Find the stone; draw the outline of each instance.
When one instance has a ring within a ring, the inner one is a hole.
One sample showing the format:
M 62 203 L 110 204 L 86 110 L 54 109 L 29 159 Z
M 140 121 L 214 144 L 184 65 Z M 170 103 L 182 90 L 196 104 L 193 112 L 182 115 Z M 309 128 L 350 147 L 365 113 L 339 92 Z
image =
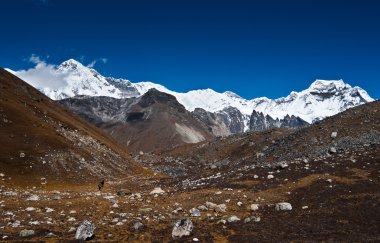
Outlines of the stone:
M 210 202 L 206 202 L 206 207 L 210 209 L 214 209 L 217 205 L 217 204 Z
M 75 230 L 76 232 L 76 228 L 74 227 L 69 227 L 71 228 L 67 231 L 70 233 L 74 232 Z
M 143 208 L 138 210 L 140 211 L 138 212 L 147 213 L 153 211 L 153 209 L 151 208 Z
M 290 203 L 284 202 L 280 202 L 282 203 L 278 203 L 275 205 L 275 209 L 278 211 L 287 211 L 292 210 L 292 207 Z
M 90 221 L 86 220 L 85 219 L 77 229 L 75 236 L 75 239 L 80 240 L 86 240 L 91 238 L 94 234 L 95 227 L 93 223 Z
M 193 224 L 191 220 L 192 219 L 181 219 L 177 221 L 176 222 L 172 231 L 172 235 L 173 239 L 176 239 L 181 238 L 184 236 L 189 236 L 191 233 L 193 229 Z
M 198 206 L 198 209 L 201 211 L 206 211 L 209 209 L 205 206 L 203 205 L 199 205 L 201 206 Z
M 223 219 L 222 219 L 218 221 L 217 224 L 226 224 L 227 221 Z
M 25 237 L 32 236 L 36 233 L 35 232 L 34 230 L 30 230 L 24 229 L 22 230 L 21 230 L 19 234 L 20 236 L 21 237 Z
M 239 201 L 238 203 L 237 201 L 237 206 L 241 207 L 243 204 L 243 203 Z
M 330 153 L 336 153 L 337 151 L 335 147 L 331 147 L 329 150 Z
M 259 204 L 251 204 L 250 206 L 250 210 L 253 211 L 257 211 L 259 208 Z
M 21 224 L 21 222 L 20 221 L 16 221 L 12 223 L 11 226 L 11 227 L 16 228 L 20 226 Z
M 144 225 L 140 222 L 135 222 L 133 226 L 133 229 L 136 231 L 140 231 L 144 229 Z
M 220 204 L 218 205 L 214 208 L 215 212 L 225 212 L 226 210 L 226 204 Z
M 124 196 L 130 194 L 131 194 L 131 192 L 127 190 L 119 190 L 118 192 L 117 190 L 117 195 L 120 196 Z
M 248 223 L 251 222 L 251 218 L 247 217 L 249 218 L 245 218 L 244 221 L 244 223 Z
M 259 222 L 262 220 L 260 219 L 262 218 L 253 216 L 252 215 L 251 220 L 255 222 Z
M 67 220 L 69 222 L 73 222 L 77 220 L 73 217 L 71 217 Z
M 194 217 L 200 217 L 201 215 L 200 211 L 198 209 L 194 208 L 193 208 L 189 210 L 190 214 Z
M 336 138 L 337 136 L 337 132 L 332 132 L 331 134 L 331 138 Z
M 206 207 L 209 209 L 211 209 L 215 211 L 216 212 L 225 212 L 226 210 L 226 205 L 224 204 L 220 204 L 218 205 L 214 203 L 210 202 L 206 202 Z
M 240 218 L 236 217 L 238 216 L 232 215 L 234 216 L 230 216 L 227 220 L 227 222 L 232 223 L 240 221 Z
M 24 158 L 25 157 L 25 153 L 24 152 L 20 152 L 20 156 L 19 154 L 20 158 Z
M 49 237 L 53 237 L 57 236 L 53 233 L 52 232 L 48 233 L 45 237 L 51 238 Z
M 150 193 L 151 195 L 156 194 L 163 194 L 166 192 L 159 187 L 157 187 L 153 189 Z
M 275 177 L 271 174 L 270 173 L 267 177 L 267 179 L 273 179 Z
M 30 201 L 39 201 L 40 200 L 38 196 L 36 195 L 32 195 L 30 196 L 25 200 Z

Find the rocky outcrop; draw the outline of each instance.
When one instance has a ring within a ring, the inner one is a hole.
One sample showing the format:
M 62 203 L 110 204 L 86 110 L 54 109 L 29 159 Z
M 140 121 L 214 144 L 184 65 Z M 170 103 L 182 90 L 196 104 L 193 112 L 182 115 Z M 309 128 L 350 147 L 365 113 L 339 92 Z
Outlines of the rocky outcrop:
M 253 111 L 251 117 L 250 116 L 249 130 L 252 131 L 259 131 L 267 129 L 276 128 L 294 128 L 308 125 L 308 123 L 300 118 L 298 117 L 286 115 L 283 119 L 274 119 L 270 116 L 269 115 L 265 115 L 261 112 Z

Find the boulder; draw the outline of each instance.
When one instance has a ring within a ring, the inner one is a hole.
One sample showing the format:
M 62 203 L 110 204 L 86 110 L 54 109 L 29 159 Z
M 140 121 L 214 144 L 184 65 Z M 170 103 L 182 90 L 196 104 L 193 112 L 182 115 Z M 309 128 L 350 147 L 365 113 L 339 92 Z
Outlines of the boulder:
M 189 236 L 191 233 L 193 229 L 193 224 L 191 220 L 192 219 L 181 219 L 177 221 L 176 222 L 172 231 L 172 235 L 173 239 L 176 239 L 181 238 L 184 236 Z
M 86 240 L 91 238 L 94 234 L 95 227 L 93 223 L 90 221 L 86 220 L 85 219 L 77 229 L 75 236 L 75 239 L 80 240 Z

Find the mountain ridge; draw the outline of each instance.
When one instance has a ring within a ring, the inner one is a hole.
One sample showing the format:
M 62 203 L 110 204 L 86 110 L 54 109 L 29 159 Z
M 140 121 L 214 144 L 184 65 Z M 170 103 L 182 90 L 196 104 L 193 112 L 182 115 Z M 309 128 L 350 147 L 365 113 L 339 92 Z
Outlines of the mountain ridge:
M 55 68 L 56 72 L 65 78 L 67 85 L 59 89 L 52 89 L 48 87 L 43 87 L 39 89 L 52 99 L 58 99 L 67 98 L 79 95 L 100 96 L 105 96 L 119 98 L 139 97 L 152 88 L 173 95 L 188 111 L 192 112 L 197 108 L 201 108 L 212 113 L 221 111 L 226 108 L 231 107 L 237 108 L 241 113 L 247 117 L 251 116 L 253 111 L 260 112 L 275 119 L 284 119 L 286 115 L 298 117 L 307 122 L 311 123 L 336 114 L 349 108 L 374 100 L 369 96 L 367 92 L 359 87 L 353 87 L 341 80 L 323 80 L 317 79 L 305 90 L 298 92 L 293 91 L 288 96 L 275 99 L 270 99 L 266 97 L 261 97 L 247 100 L 232 92 L 228 91 L 219 93 L 211 89 L 192 90 L 185 93 L 181 93 L 170 90 L 159 84 L 148 82 L 141 82 L 133 83 L 126 79 L 107 77 L 102 76 L 94 69 L 85 66 L 79 62 L 73 59 L 69 59 Z M 15 71 L 11 71 L 17 76 L 18 75 L 28 82 L 27 74 Z M 244 131 L 247 131 L 249 122 L 246 118 Z

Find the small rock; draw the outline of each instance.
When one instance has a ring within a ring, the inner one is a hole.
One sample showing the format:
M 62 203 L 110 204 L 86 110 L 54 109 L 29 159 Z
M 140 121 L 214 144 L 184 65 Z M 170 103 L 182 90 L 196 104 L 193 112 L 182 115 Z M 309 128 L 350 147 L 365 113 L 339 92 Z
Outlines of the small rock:
M 226 210 L 226 205 L 224 204 L 220 204 L 218 205 L 214 208 L 215 212 L 225 212 Z
M 45 209 L 47 214 L 48 213 L 55 211 L 54 209 L 46 207 Z
M 308 206 L 302 206 L 302 209 L 308 209 Z
M 200 217 L 201 215 L 200 211 L 198 209 L 194 208 L 190 209 L 189 211 L 193 217 Z
M 257 211 L 259 208 L 259 204 L 251 204 L 250 206 L 250 210 L 253 211 Z
M 251 222 L 251 218 L 247 217 L 249 218 L 245 218 L 244 221 L 244 223 L 248 223 Z
M 237 206 L 241 207 L 243 204 L 243 203 L 239 201 L 238 203 L 237 201 Z
M 53 237 L 57 236 L 53 233 L 52 232 L 48 233 L 45 237 L 50 237 L 48 238 Z
M 86 240 L 92 237 L 94 233 L 95 227 L 93 223 L 90 221 L 86 220 L 84 221 L 83 221 L 81 225 L 78 227 L 75 235 L 75 239 L 80 240 Z
M 273 179 L 275 177 L 273 175 L 269 174 L 267 177 L 267 179 Z
M 199 205 L 201 206 L 198 206 L 198 209 L 201 211 L 206 211 L 209 209 L 205 206 L 203 205 Z
M 261 218 L 259 217 L 252 216 L 251 219 L 252 220 L 255 222 L 260 222 L 261 220 Z
M 337 151 L 335 147 L 332 147 L 329 149 L 330 153 L 336 153 Z
M 277 203 L 275 207 L 276 210 L 279 211 L 287 211 L 292 210 L 292 207 L 290 203 L 284 202 L 280 202 L 282 203 Z
M 76 231 L 76 228 L 74 227 L 69 227 L 71 228 L 67 231 L 70 233 Z
M 150 192 L 151 196 L 153 194 L 163 194 L 166 192 L 159 187 L 155 187 L 157 188 L 153 188 L 155 189 Z
M 73 217 L 71 217 L 67 220 L 69 222 L 73 222 L 77 220 Z
M 240 219 L 236 216 L 234 215 L 230 217 L 227 219 L 227 222 L 231 223 L 240 221 Z
M 24 210 L 31 212 L 29 211 L 34 211 L 37 209 L 33 207 L 28 207 Z
M 193 242 L 198 242 L 200 240 L 197 238 L 193 238 Z
M 131 192 L 127 190 L 121 190 L 117 191 L 117 193 L 118 196 L 123 196 L 131 194 Z
M 191 220 L 192 219 L 181 219 L 177 221 L 176 222 L 172 231 L 172 235 L 173 239 L 181 238 L 181 237 L 190 235 L 193 229 L 193 224 Z
M 20 226 L 21 224 L 21 222 L 20 221 L 16 221 L 12 223 L 11 227 L 16 228 Z
M 222 219 L 218 221 L 217 224 L 225 224 L 228 222 L 226 220 Z
M 25 153 L 24 152 L 20 152 L 19 156 L 21 157 L 19 158 L 24 158 L 25 157 Z
M 256 179 L 260 177 L 258 175 L 254 175 L 253 178 Z
M 332 132 L 331 134 L 331 138 L 336 138 L 337 136 L 337 132 Z
M 21 237 L 25 237 L 32 236 L 36 233 L 35 232 L 34 230 L 30 230 L 24 229 L 22 230 L 21 230 L 19 234 L 20 236 Z
M 153 209 L 151 208 L 141 208 L 143 209 L 139 209 L 139 212 L 147 213 L 153 211 Z
M 30 196 L 25 200 L 30 201 L 39 201 L 39 197 L 36 195 L 32 195 Z
M 140 231 L 144 229 L 144 225 L 140 222 L 135 222 L 133 226 L 133 229 L 136 231 Z

